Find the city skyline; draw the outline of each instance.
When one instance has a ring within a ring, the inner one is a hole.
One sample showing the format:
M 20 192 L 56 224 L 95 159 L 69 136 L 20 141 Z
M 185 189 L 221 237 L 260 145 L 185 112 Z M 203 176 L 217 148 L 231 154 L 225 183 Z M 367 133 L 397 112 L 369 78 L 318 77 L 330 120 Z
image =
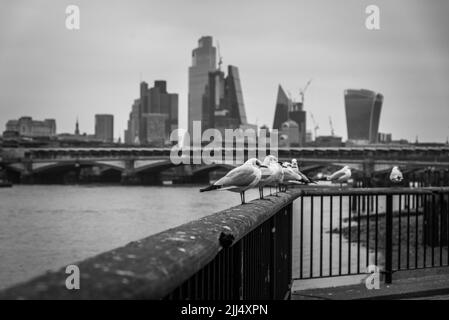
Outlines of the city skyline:
M 123 138 L 131 102 L 136 95 L 136 83 L 143 78 L 150 82 L 157 79 L 165 79 L 179 96 L 180 128 L 187 128 L 187 106 L 188 68 L 195 43 L 200 36 L 210 35 L 219 40 L 225 64 L 231 63 L 239 66 L 243 86 L 248 122 L 272 126 L 277 87 L 279 83 L 297 99 L 301 87 L 313 76 L 314 81 L 306 94 L 304 110 L 314 114 L 320 125 L 319 135 L 330 134 L 326 119 L 332 117 L 337 135 L 347 138 L 343 91 L 349 88 L 365 88 L 384 93 L 385 100 L 379 131 L 392 133 L 394 139 L 403 138 L 410 140 L 445 142 L 449 132 L 447 123 L 449 94 L 445 91 L 449 83 L 448 45 L 444 33 L 448 26 L 444 13 L 449 4 L 441 1 L 436 6 L 426 7 L 417 1 L 375 2 L 381 8 L 381 31 L 368 31 L 364 25 L 366 1 L 351 1 L 343 7 L 328 1 L 309 2 L 305 1 L 260 2 L 226 3 L 200 1 L 188 4 L 172 1 L 161 4 L 147 4 L 139 1 L 128 3 L 125 8 L 118 2 L 95 2 L 77 1 L 81 11 L 81 31 L 67 31 L 64 26 L 64 10 L 68 2 L 45 1 L 38 5 L 18 1 L 14 6 L 2 3 L 0 13 L 0 42 L 3 48 L 0 54 L 0 107 L 4 121 L 27 115 L 37 119 L 56 118 L 59 132 L 71 132 L 78 116 L 81 132 L 94 132 L 94 113 L 115 114 L 114 136 Z M 234 12 L 234 25 L 228 21 L 229 12 Z M 432 130 L 422 123 L 432 123 Z

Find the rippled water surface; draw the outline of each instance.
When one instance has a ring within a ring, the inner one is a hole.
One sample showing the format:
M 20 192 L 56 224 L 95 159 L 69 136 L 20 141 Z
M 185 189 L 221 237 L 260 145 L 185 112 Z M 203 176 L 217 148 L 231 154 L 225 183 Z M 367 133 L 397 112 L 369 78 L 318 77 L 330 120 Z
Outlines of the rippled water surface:
M 0 190 L 0 289 L 41 274 L 47 270 L 52 270 L 123 245 L 184 223 L 239 204 L 241 198 L 237 193 L 223 192 L 198 193 L 199 186 L 130 187 L 117 186 L 18 186 Z M 256 197 L 258 192 L 252 189 L 247 196 L 247 201 Z

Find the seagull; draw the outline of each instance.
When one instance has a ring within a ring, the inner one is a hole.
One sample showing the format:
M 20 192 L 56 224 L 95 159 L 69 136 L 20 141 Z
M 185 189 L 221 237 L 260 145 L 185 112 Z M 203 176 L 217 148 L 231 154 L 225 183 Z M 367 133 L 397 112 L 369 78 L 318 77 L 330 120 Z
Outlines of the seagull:
M 262 175 L 260 180 L 258 184 L 259 189 L 260 199 L 263 199 L 263 186 L 277 186 L 281 181 L 283 175 L 282 168 L 278 163 L 278 159 L 273 155 L 269 155 L 264 158 L 263 164 L 267 168 L 262 167 L 261 171 Z
M 298 165 L 297 160 L 293 158 L 291 163 L 293 171 L 300 175 L 305 184 L 315 183 L 316 184 L 317 182 L 313 180 L 305 174 L 300 171 Z
M 343 183 L 348 181 L 351 176 L 351 171 L 349 167 L 350 166 L 345 166 L 345 167 L 337 171 L 331 175 L 326 178 L 328 179 L 326 180 L 331 181 L 334 183 L 340 183 L 340 186 L 341 188 Z
M 259 160 L 255 158 L 251 158 L 242 165 L 234 169 L 229 172 L 223 177 L 214 183 L 214 184 L 200 190 L 200 192 L 204 192 L 209 191 L 220 189 L 221 190 L 226 190 L 240 193 L 241 199 L 241 203 L 244 204 L 245 202 L 245 191 L 258 185 L 262 175 L 261 168 L 266 168 L 267 166 L 263 165 Z
M 390 174 L 390 181 L 394 183 L 398 183 L 402 182 L 403 178 L 403 174 L 402 173 L 397 166 L 394 166 Z
M 302 180 L 301 176 L 294 171 L 291 164 L 287 162 L 282 163 L 282 168 L 284 175 L 282 183 L 285 187 L 285 191 L 287 189 L 287 185 L 296 184 L 301 184 L 305 183 Z

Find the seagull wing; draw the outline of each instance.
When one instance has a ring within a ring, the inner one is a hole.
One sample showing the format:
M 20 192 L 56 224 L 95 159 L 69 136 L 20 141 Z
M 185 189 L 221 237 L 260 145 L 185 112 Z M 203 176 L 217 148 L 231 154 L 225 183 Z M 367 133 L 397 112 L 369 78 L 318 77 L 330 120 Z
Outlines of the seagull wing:
M 252 183 L 257 176 L 253 167 L 249 166 L 240 166 L 230 171 L 227 175 L 215 182 L 215 185 L 219 185 L 224 187 L 233 186 L 247 186 Z
M 334 180 L 338 179 L 345 174 L 344 170 L 342 169 L 334 173 L 330 176 L 329 175 L 328 180 Z

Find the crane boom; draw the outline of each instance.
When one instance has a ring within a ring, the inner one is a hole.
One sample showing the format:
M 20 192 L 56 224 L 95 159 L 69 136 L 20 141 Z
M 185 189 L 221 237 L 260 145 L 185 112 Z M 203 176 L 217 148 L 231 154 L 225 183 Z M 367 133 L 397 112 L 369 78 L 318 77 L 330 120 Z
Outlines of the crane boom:
M 331 132 L 331 136 L 335 136 L 335 133 L 332 120 L 331 116 L 329 116 L 329 121 Z
M 314 128 L 314 136 L 315 140 L 317 136 L 317 131 L 319 128 L 319 126 L 315 120 L 315 119 L 312 113 L 310 113 L 311 117 L 314 127 L 313 130 Z
M 302 101 L 303 107 L 304 105 L 304 96 L 306 91 L 310 85 L 312 81 L 312 79 L 310 79 L 306 84 L 303 89 L 300 89 L 301 103 Z

